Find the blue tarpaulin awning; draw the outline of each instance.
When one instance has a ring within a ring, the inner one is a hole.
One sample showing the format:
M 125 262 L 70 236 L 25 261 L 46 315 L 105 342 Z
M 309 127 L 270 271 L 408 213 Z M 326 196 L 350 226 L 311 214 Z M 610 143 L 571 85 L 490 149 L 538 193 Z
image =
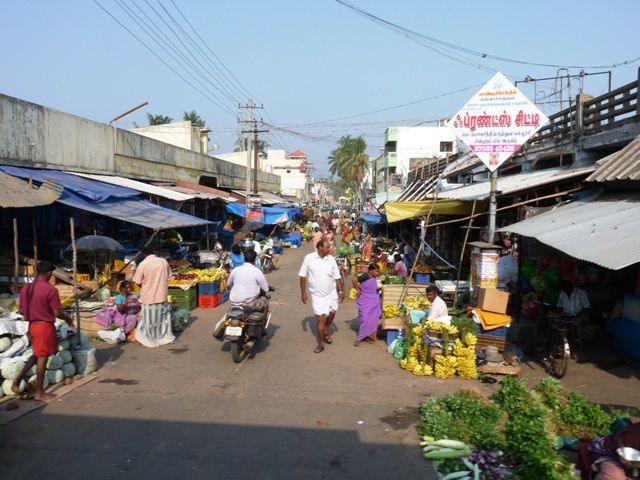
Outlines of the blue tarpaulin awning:
M 263 214 L 263 224 L 270 224 L 285 223 L 292 220 L 296 210 L 300 210 L 295 208 L 262 207 L 261 210 Z M 246 206 L 243 204 L 230 204 L 225 206 L 228 212 L 246 218 Z
M 42 170 L 5 166 L 0 166 L 0 170 L 10 175 L 23 178 L 30 178 L 38 183 L 47 179 L 52 180 L 64 186 L 64 190 L 57 202 L 76 208 L 157 230 L 196 226 L 209 224 L 209 221 L 156 205 L 138 196 L 139 192 L 135 190 L 91 180 L 63 172 L 51 170 Z
M 381 214 L 377 212 L 361 212 L 360 217 L 365 223 L 374 224 L 382 224 L 387 223 L 386 216 Z

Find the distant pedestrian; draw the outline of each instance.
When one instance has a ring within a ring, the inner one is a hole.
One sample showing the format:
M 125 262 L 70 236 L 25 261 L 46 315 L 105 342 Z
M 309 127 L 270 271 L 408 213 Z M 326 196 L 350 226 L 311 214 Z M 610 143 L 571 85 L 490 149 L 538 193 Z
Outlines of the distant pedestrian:
M 332 338 L 329 334 L 329 330 L 338 309 L 338 304 L 344 300 L 344 290 L 341 275 L 335 258 L 329 254 L 330 246 L 326 239 L 321 239 L 316 245 L 316 251 L 305 256 L 304 260 L 299 272 L 302 304 L 306 304 L 308 300 L 307 291 L 307 284 L 310 294 L 313 311 L 316 317 L 318 333 L 318 344 L 314 350 L 315 354 L 323 351 L 325 343 L 332 344 Z
M 44 379 L 48 357 L 57 352 L 57 341 L 55 325 L 55 318 L 64 319 L 67 323 L 72 324 L 72 318 L 66 313 L 61 310 L 61 303 L 58 290 L 53 286 L 49 282 L 55 267 L 52 263 L 45 261 L 39 261 L 36 267 L 37 277 L 34 282 L 26 285 L 21 289 L 19 299 L 19 308 L 25 320 L 29 323 L 28 334 L 32 348 L 33 354 L 26 362 L 22 370 L 12 383 L 12 390 L 15 394 L 19 393 L 21 382 L 32 367 L 36 364 L 36 375 L 35 400 L 50 400 L 55 398 L 55 394 L 44 393 Z
M 134 275 L 133 281 L 140 285 L 140 301 L 142 305 L 141 315 L 136 330 L 136 341 L 147 347 L 156 347 L 173 342 L 175 338 L 173 334 L 168 297 L 168 280 L 171 273 L 168 263 L 165 259 L 156 256 L 149 249 L 145 248 L 141 251 L 145 258 L 138 266 Z

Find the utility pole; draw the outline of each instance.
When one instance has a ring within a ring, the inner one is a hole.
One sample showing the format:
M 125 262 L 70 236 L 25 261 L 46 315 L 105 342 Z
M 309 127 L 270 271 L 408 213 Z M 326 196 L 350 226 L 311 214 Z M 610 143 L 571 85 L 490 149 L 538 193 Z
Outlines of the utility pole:
M 258 129 L 257 120 L 254 119 L 252 113 L 254 109 L 263 109 L 263 105 L 257 105 L 250 98 L 246 105 L 239 105 L 239 108 L 247 109 L 247 120 L 244 122 L 246 126 L 242 133 L 246 134 L 247 152 L 247 173 L 246 182 L 247 204 L 248 202 L 249 193 L 251 190 L 251 149 L 249 146 L 253 140 L 253 188 L 253 193 L 258 194 L 258 133 L 265 133 L 269 130 L 262 130 Z M 253 139 L 251 136 L 253 133 Z

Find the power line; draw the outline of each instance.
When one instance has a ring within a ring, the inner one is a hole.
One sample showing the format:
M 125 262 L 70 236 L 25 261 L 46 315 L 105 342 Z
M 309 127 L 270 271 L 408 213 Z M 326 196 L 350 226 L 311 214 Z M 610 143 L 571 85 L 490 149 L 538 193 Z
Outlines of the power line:
M 533 62 L 494 55 L 474 50 L 422 34 L 384 19 L 362 9 L 345 0 L 336 0 L 337 3 L 374 22 L 409 39 L 416 37 L 441 46 L 444 48 L 457 51 L 482 58 L 523 65 L 556 68 L 596 69 L 611 68 L 632 64 L 640 60 L 640 56 L 611 64 L 612 65 L 565 65 Z
M 110 17 L 134 38 L 140 43 L 155 57 L 177 76 L 187 84 L 222 110 L 234 117 L 235 117 L 235 113 L 231 112 L 222 106 L 215 100 L 187 79 L 181 74 L 159 55 L 140 38 L 134 33 L 101 4 L 100 4 L 98 0 L 93 1 Z

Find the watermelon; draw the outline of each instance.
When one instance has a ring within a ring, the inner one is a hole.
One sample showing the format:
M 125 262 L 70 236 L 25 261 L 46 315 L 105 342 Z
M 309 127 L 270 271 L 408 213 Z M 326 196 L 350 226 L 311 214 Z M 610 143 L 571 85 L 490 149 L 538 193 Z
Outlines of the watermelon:
M 62 350 L 64 351 L 61 351 L 57 354 L 62 360 L 64 364 L 68 363 L 72 361 L 72 356 L 71 352 L 67 350 Z
M 1 371 L 1 376 L 6 379 L 11 380 L 15 379 L 19 375 L 23 368 L 25 363 L 22 359 L 17 358 L 15 359 L 9 359 L 3 362 L 3 365 Z
M 43 389 L 47 388 L 47 387 L 50 383 L 48 373 L 50 372 L 46 372 L 46 373 L 43 380 Z M 36 375 L 32 375 L 29 379 L 27 383 L 35 388 L 36 380 Z
M 56 370 L 61 369 L 64 363 L 61 357 L 56 354 L 54 355 L 49 356 L 46 366 L 48 370 Z
M 6 337 L 0 337 L 0 353 L 5 351 L 10 348 L 12 344 L 12 340 L 8 337 L 4 336 Z
M 3 381 L 2 385 L 2 389 L 5 395 L 10 396 L 15 396 L 15 395 L 11 389 L 13 381 L 14 380 L 8 379 L 7 379 Z M 26 388 L 26 384 L 24 380 L 22 380 L 19 386 L 19 393 L 23 392 Z
M 65 378 L 73 377 L 76 373 L 76 368 L 74 363 L 65 363 L 62 368 L 63 373 Z
M 58 352 L 65 351 L 69 349 L 70 347 L 70 341 L 67 339 L 63 339 L 58 342 Z
M 57 369 L 55 370 L 47 370 L 46 373 L 46 378 L 48 379 L 48 383 L 53 384 L 59 383 L 63 381 L 65 377 L 62 369 Z

